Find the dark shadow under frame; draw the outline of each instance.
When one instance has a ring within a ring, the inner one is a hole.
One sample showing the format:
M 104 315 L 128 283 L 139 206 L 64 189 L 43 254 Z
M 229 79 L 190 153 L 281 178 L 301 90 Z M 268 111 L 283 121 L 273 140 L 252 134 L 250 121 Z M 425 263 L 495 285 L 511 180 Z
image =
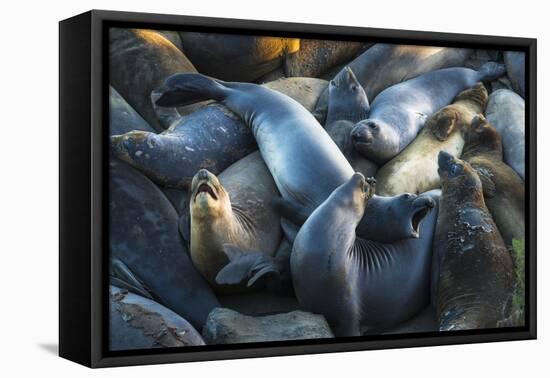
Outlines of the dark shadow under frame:
M 60 355 L 91 367 L 98 367 L 223 359 L 425 346 L 532 339 L 536 338 L 536 43 L 535 39 L 318 25 L 183 16 L 103 11 L 95 10 L 60 22 L 60 308 Z M 108 350 L 108 250 L 108 167 L 109 145 L 106 141 L 109 119 L 108 108 L 108 30 L 110 26 L 170 30 L 178 30 L 266 35 L 324 39 L 373 41 L 377 42 L 524 51 L 526 55 L 526 167 L 526 226 L 529 234 L 526 240 L 526 306 L 524 327 L 447 332 L 414 333 L 395 335 L 378 335 L 344 338 L 187 347 L 114 352 Z

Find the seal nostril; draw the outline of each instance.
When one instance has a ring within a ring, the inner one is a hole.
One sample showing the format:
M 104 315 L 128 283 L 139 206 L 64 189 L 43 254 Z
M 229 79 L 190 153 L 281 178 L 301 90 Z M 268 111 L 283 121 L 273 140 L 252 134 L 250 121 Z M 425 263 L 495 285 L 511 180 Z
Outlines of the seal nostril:
M 198 173 L 198 178 L 202 180 L 203 180 L 208 178 L 208 174 L 206 170 L 205 169 L 201 169 Z

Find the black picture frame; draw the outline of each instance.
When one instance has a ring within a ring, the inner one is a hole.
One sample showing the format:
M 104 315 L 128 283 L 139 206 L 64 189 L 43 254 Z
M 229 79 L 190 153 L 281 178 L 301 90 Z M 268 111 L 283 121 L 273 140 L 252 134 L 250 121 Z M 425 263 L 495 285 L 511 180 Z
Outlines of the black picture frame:
M 90 367 L 101 367 L 288 355 L 503 341 L 535 339 L 537 334 L 536 299 L 536 87 L 537 39 L 508 37 L 304 24 L 93 10 L 60 22 L 59 53 L 60 192 L 59 259 L 59 356 Z M 361 337 L 176 348 L 158 350 L 113 352 L 108 351 L 106 332 L 108 323 L 106 302 L 108 234 L 108 150 L 106 132 L 108 128 L 107 31 L 109 26 L 116 26 L 171 30 L 201 30 L 213 32 L 273 35 L 289 35 L 312 38 L 354 40 L 375 40 L 379 42 L 461 47 L 488 48 L 526 52 L 526 191 L 526 225 L 528 233 L 526 240 L 526 318 L 524 327 L 433 333 L 365 336 Z

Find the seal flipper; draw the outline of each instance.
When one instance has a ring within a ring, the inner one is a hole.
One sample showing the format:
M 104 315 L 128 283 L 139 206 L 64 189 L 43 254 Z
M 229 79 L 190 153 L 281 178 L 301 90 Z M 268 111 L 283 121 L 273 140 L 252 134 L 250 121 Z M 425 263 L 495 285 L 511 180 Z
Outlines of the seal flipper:
M 256 251 L 250 252 L 245 252 L 237 246 L 230 244 L 223 244 L 223 250 L 230 261 L 227 265 L 219 271 L 216 277 L 216 283 L 221 284 L 235 285 L 241 283 L 248 279 L 247 284 L 248 287 L 252 286 L 258 279 L 268 273 L 275 273 L 280 274 L 276 260 L 272 257 Z
M 484 82 L 488 82 L 493 81 L 503 76 L 506 72 L 506 65 L 495 62 L 488 62 L 483 64 L 478 71 L 479 79 L 477 80 Z
M 149 291 L 143 284 L 127 266 L 124 262 L 116 258 L 111 258 L 110 263 L 110 270 L 109 274 L 111 283 L 115 284 L 119 287 L 124 288 L 134 293 L 150 299 L 155 300 L 149 292 Z
M 195 73 L 180 73 L 171 76 L 165 81 L 164 86 L 156 90 L 155 93 L 160 96 L 155 101 L 156 106 L 169 107 L 184 106 L 211 99 L 218 101 L 222 101 L 226 96 L 229 89 L 221 80 L 214 79 L 207 76 Z
M 456 125 L 458 117 L 456 111 L 450 109 L 446 109 L 441 112 L 435 117 L 428 120 L 428 123 L 425 127 L 431 128 L 432 134 L 440 141 L 445 141 L 453 131 Z

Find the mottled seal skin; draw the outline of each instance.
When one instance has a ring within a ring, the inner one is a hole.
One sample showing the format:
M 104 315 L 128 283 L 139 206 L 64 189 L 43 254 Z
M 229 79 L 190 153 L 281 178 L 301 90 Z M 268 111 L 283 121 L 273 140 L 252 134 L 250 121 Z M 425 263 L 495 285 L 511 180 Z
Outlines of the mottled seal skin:
M 158 134 L 147 132 L 132 132 L 111 138 L 112 150 L 117 157 L 138 169 L 158 184 L 171 187 L 187 187 L 198 170 L 207 169 L 214 174 L 219 174 L 231 164 L 257 150 L 257 145 L 249 128 L 241 119 L 222 104 L 212 104 L 203 107 L 177 121 L 165 132 Z M 312 110 L 320 93 L 328 83 L 324 80 L 304 78 L 290 78 L 264 84 L 265 86 L 281 92 L 295 99 L 307 109 Z
M 180 35 L 185 53 L 201 73 L 224 80 L 235 81 L 253 81 L 281 66 L 286 55 L 298 51 L 300 47 L 300 39 L 230 34 L 204 33 L 189 32 L 181 32 Z
M 130 293 L 123 289 L 111 285 L 109 291 L 109 350 L 128 350 L 205 345 L 200 333 L 184 319 L 169 309 L 149 299 Z
M 126 101 L 112 86 L 109 86 L 109 134 L 114 135 L 123 134 L 130 131 L 136 130 L 153 132 L 154 130 Z
M 152 127 L 159 132 L 170 126 L 161 124 L 150 99 L 151 91 L 161 85 L 165 78 L 177 72 L 196 72 L 195 68 L 182 52 L 167 39 L 155 31 L 147 30 L 120 28 L 110 28 L 109 35 L 109 79 L 111 84 L 146 121 Z M 196 107 L 191 107 L 187 109 L 181 109 L 183 115 Z
M 287 77 L 319 77 L 333 67 L 346 62 L 355 57 L 363 46 L 362 42 L 306 39 L 300 39 L 300 48 L 296 51 L 286 56 L 284 63 L 284 70 Z
M 379 93 L 393 85 L 416 77 L 420 75 L 437 69 L 462 66 L 471 53 L 472 49 L 463 49 L 439 47 L 385 44 L 378 43 L 369 48 L 347 65 L 354 72 L 358 80 L 366 92 L 368 99 L 372 102 Z M 327 110 L 328 92 L 324 92 L 320 98 L 314 113 L 319 122 L 324 122 Z M 341 71 L 335 78 L 345 73 Z
M 440 152 L 438 160 L 442 186 L 442 194 L 434 241 L 434 251 L 436 258 L 434 269 L 440 271 L 433 283 L 436 288 L 436 312 L 440 331 L 446 331 L 491 328 L 495 328 L 498 322 L 508 316 L 510 302 L 514 284 L 514 275 L 512 259 L 484 201 L 481 182 L 476 172 L 468 163 L 458 159 L 445 152 Z
M 505 70 L 504 66 L 490 61 L 477 71 L 465 68 L 448 68 L 430 72 L 408 81 L 393 86 L 385 90 L 377 96 L 371 105 L 369 118 L 360 122 L 353 128 L 352 135 L 355 148 L 367 158 L 380 165 L 385 163 L 394 157 L 406 147 L 417 135 L 424 125 L 428 117 L 452 101 L 461 91 L 472 86 L 479 81 L 492 80 L 504 74 Z
M 201 329 L 209 312 L 219 304 L 208 284 L 194 268 L 188 253 L 178 232 L 178 216 L 171 204 L 161 191 L 148 179 L 136 170 L 122 162 L 113 159 L 110 163 L 109 234 L 110 258 L 122 261 L 136 276 L 149 291 L 157 302 L 169 308 L 190 322 L 196 329 Z
M 524 182 L 515 171 L 503 162 L 502 140 L 495 128 L 490 125 L 484 117 L 480 115 L 474 119 L 466 135 L 466 144 L 461 158 L 466 161 L 476 170 L 482 183 L 485 202 L 507 246 L 512 246 L 512 239 L 525 240 L 525 195 Z
M 525 102 L 519 95 L 510 90 L 505 89 L 501 89 L 494 92 L 490 95 L 486 111 L 486 118 L 496 129 L 500 134 L 502 138 L 504 157 L 504 162 L 510 166 L 519 174 L 522 179 L 525 179 Z
M 239 117 L 225 107 L 219 104 L 211 104 L 201 108 L 172 125 L 167 131 L 160 134 L 142 131 L 134 131 L 121 135 L 111 136 L 111 148 L 115 156 L 138 169 L 148 177 L 160 185 L 179 188 L 187 188 L 192 178 L 199 169 L 207 169 L 217 175 L 233 163 L 257 149 L 252 133 Z
M 444 107 L 427 119 L 426 125 L 415 139 L 400 153 L 381 168 L 376 176 L 377 184 L 377 194 L 385 196 L 392 196 L 404 193 L 422 193 L 440 186 L 437 161 L 438 151 L 445 151 L 456 157 L 460 157 L 464 144 L 463 131 L 467 130 L 474 116 L 484 112 L 488 97 L 487 91 L 482 83 L 478 83 L 473 87 L 460 93 L 455 99 L 453 104 Z
M 437 211 L 430 211 L 423 224 L 422 238 L 387 244 L 373 242 L 356 237 L 355 228 L 363 216 L 367 202 L 374 191 L 371 181 L 366 181 L 360 173 L 356 173 L 344 184 L 338 188 L 317 208 L 300 229 L 295 239 L 291 256 L 291 269 L 294 288 L 299 302 L 305 310 L 325 315 L 336 336 L 358 336 L 365 332 L 400 323 L 425 308 L 429 301 L 429 291 L 432 239 Z M 437 202 L 428 194 L 417 199 L 419 206 L 433 209 Z
M 362 119 L 367 118 L 370 107 L 365 91 L 360 85 L 351 69 L 347 68 L 342 75 L 340 75 L 329 83 L 329 94 L 328 111 L 325 125 L 325 129 L 329 135 L 337 145 L 352 167 L 354 171 L 362 173 L 366 177 L 371 177 L 375 175 L 377 170 L 377 166 L 360 154 L 354 147 L 351 138 L 351 131 L 356 123 Z
M 525 98 L 525 52 L 506 51 L 504 54 L 504 61 L 506 66 L 508 77 L 510 78 L 512 86 L 515 92 L 519 94 L 521 97 Z
M 272 177 L 259 153 L 255 152 L 233 164 L 217 177 L 206 170 L 200 170 L 193 179 L 190 202 L 191 228 L 190 253 L 194 265 L 218 292 L 223 292 L 225 288 L 216 282 L 216 275 L 229 261 L 224 250 L 230 254 L 238 250 L 243 255 L 259 252 L 268 256 L 273 256 L 281 240 L 280 218 L 271 205 L 271 200 L 279 195 Z M 222 277 L 218 282 L 224 282 Z

